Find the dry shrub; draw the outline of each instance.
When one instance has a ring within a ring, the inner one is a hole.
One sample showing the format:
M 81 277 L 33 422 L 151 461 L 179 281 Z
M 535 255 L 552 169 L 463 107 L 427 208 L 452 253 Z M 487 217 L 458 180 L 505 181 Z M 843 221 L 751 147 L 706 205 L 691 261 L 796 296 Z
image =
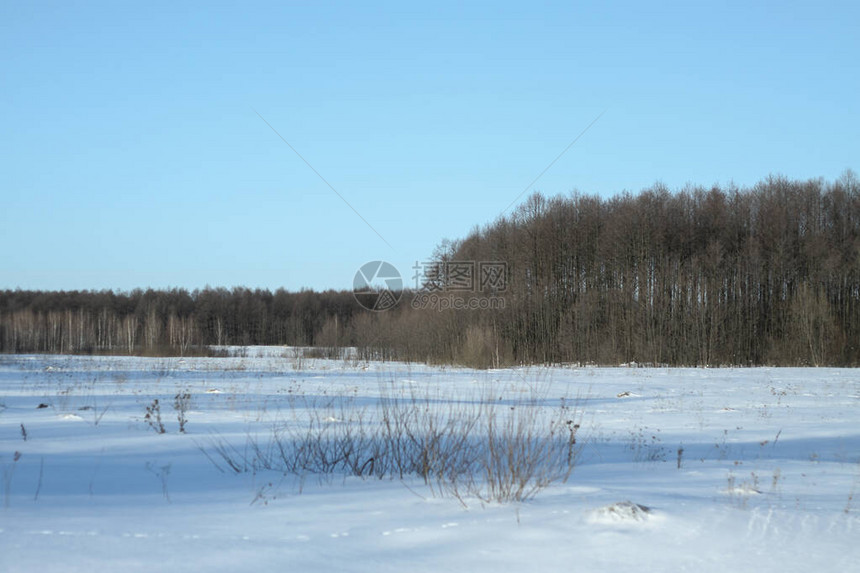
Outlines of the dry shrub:
M 383 479 L 402 479 L 408 476 L 418 476 L 437 494 L 449 494 L 464 502 L 470 496 L 490 503 L 527 500 L 551 484 L 567 480 L 575 466 L 580 450 L 577 434 L 581 415 L 577 400 L 571 405 L 564 399 L 554 406 L 548 405 L 540 390 L 533 386 L 522 399 L 503 400 L 496 388 L 488 388 L 477 397 L 467 400 L 426 393 L 422 395 L 393 381 L 380 384 L 380 397 L 374 404 L 361 405 L 353 393 L 325 398 L 300 396 L 290 403 L 289 420 L 276 424 L 264 439 L 249 434 L 244 447 L 236 447 L 216 436 L 204 452 L 220 470 L 239 473 L 271 470 L 298 476 L 335 474 Z

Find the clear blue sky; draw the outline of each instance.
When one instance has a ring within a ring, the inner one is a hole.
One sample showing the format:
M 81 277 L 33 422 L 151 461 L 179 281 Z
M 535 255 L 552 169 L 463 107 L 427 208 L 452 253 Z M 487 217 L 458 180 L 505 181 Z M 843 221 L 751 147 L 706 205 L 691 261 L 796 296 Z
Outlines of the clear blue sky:
M 607 112 L 531 189 L 548 194 L 634 192 L 660 181 L 675 189 L 688 183 L 750 185 L 770 174 L 834 180 L 847 168 L 860 169 L 860 2 L 808 2 L 452 3 L 224 2 L 5 2 L 0 10 L 0 288 L 67 289 L 217 286 L 351 288 L 354 271 L 367 260 L 391 260 L 408 279 L 415 260 L 426 260 L 442 238 L 462 238 L 472 227 L 490 222 L 601 112 Z M 389 247 L 257 116 L 255 109 L 394 247 Z

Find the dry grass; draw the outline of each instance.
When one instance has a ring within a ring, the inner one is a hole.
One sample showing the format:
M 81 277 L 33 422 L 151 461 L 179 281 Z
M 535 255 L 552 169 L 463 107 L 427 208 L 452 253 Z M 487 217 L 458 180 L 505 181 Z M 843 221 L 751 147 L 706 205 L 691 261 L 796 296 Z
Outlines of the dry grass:
M 408 476 L 421 477 L 434 494 L 452 495 L 464 503 L 468 497 L 487 502 L 508 502 L 529 499 L 552 483 L 567 481 L 575 466 L 581 448 L 577 436 L 581 414 L 576 401 L 573 405 L 564 400 L 550 406 L 538 389 L 526 390 L 524 397 L 504 401 L 493 388 L 488 388 L 471 400 L 456 399 L 442 395 L 420 394 L 391 380 L 380 384 L 380 397 L 372 404 L 358 404 L 353 393 L 330 397 L 297 396 L 291 401 L 287 414 L 262 437 L 248 434 L 245 445 L 238 447 L 215 435 L 204 451 L 219 470 L 239 473 L 269 470 L 302 477 L 310 475 L 341 475 L 387 479 L 402 479 Z

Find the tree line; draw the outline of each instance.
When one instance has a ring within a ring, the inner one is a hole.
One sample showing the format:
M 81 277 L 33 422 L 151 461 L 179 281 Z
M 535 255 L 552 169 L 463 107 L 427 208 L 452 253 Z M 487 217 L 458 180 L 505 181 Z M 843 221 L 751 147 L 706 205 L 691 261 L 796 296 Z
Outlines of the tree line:
M 513 213 L 448 246 L 440 258 L 468 261 L 506 260 L 510 273 L 505 309 L 464 313 L 447 317 L 455 345 L 447 349 L 449 358 L 466 351 L 475 363 L 638 363 L 688 365 L 823 364 L 858 364 L 860 346 L 860 186 L 851 171 L 832 184 L 771 177 L 748 189 L 732 187 L 689 187 L 674 193 L 659 184 L 636 195 L 625 193 L 609 199 L 580 194 L 550 199 L 535 193 Z
M 280 344 L 334 348 L 353 345 L 365 357 L 463 364 L 484 367 L 524 363 L 635 363 L 682 365 L 857 365 L 860 361 L 860 184 L 850 170 L 835 182 L 770 177 L 750 188 L 689 186 L 674 193 L 659 184 L 635 194 L 624 193 L 608 198 L 584 194 L 548 198 L 536 193 L 514 211 L 456 241 L 439 245 L 422 289 L 405 292 L 395 309 L 376 313 L 361 309 L 350 292 L 223 289 L 115 292 L 0 292 L 0 352 L 72 352 L 185 353 L 217 344 Z M 504 262 L 504 288 L 497 292 L 445 289 L 461 279 L 454 270 Z M 464 309 L 417 308 L 410 302 L 429 293 L 435 296 L 495 297 L 504 305 L 479 305 Z
M 210 345 L 281 345 L 310 346 L 322 344 L 339 345 L 336 324 L 349 324 L 351 316 L 358 311 L 351 293 L 330 291 L 318 292 L 306 290 L 295 292 L 240 288 L 207 288 L 200 290 L 173 289 L 167 290 L 135 290 L 130 292 L 98 291 L 67 291 L 53 292 L 12 290 L 0 291 L 0 352 L 17 352 L 143 354 L 174 354 L 207 353 Z

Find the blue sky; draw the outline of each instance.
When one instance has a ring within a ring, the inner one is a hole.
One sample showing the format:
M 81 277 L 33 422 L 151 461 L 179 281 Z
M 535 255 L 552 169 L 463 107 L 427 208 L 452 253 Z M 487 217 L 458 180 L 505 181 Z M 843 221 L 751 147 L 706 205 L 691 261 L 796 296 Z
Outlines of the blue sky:
M 231 286 L 300 289 L 351 288 L 354 273 L 365 261 L 383 259 L 394 263 L 408 279 L 415 260 L 426 260 L 442 238 L 458 238 L 495 219 L 600 112 L 606 112 L 532 188 L 546 194 L 635 192 L 659 181 L 674 189 L 689 183 L 751 185 L 770 174 L 834 180 L 847 168 L 860 169 L 860 4 L 855 2 L 585 3 L 360 3 L 332 2 L 211 3 L 31 2 L 0 3 L 0 288 L 65 289 Z M 392 246 L 387 245 L 257 116 L 258 111 Z

